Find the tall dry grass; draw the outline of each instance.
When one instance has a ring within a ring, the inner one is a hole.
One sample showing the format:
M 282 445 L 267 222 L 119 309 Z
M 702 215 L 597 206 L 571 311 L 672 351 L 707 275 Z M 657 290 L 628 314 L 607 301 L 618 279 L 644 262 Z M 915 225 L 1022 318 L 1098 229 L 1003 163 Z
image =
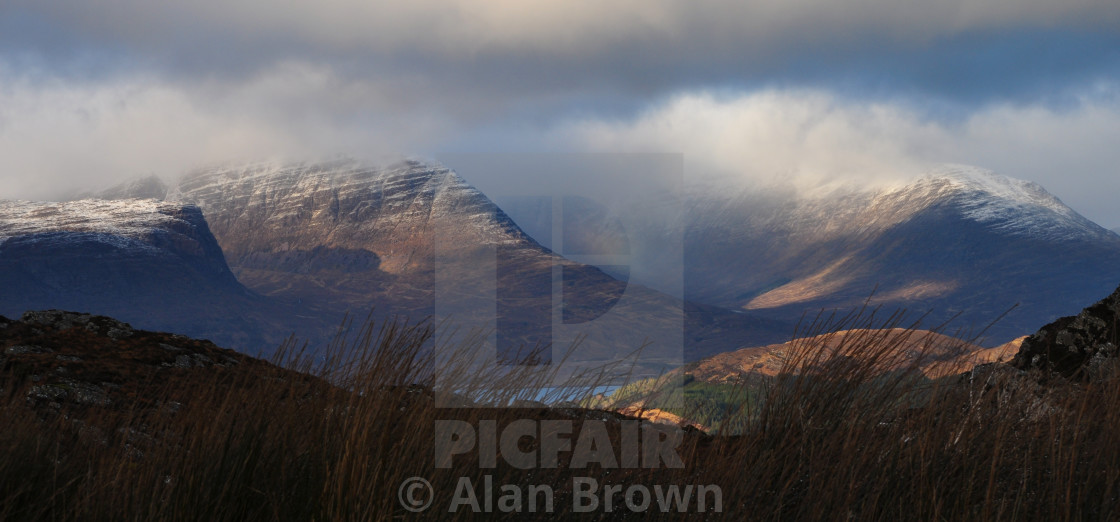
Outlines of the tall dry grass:
M 728 424 L 737 425 L 740 436 L 715 437 L 712 451 L 696 453 L 691 461 L 708 479 L 723 485 L 748 519 L 768 520 L 1116 520 L 1120 515 L 1120 374 L 1116 360 L 1092 382 L 1075 382 L 1024 372 L 999 364 L 984 365 L 938 380 L 927 379 L 920 368 L 931 359 L 953 351 L 954 346 L 923 345 L 915 354 L 906 342 L 908 335 L 892 337 L 883 329 L 899 327 L 900 313 L 881 322 L 865 310 L 846 317 L 814 322 L 807 337 L 838 330 L 863 329 L 861 334 L 846 337 L 834 351 L 822 350 L 818 344 L 800 343 L 791 353 L 781 376 L 767 384 L 757 408 L 730 411 Z M 906 334 L 917 334 L 917 324 L 911 324 Z
M 913 354 L 901 354 L 901 345 L 873 332 L 852 338 L 828 354 L 807 342 L 792 352 L 782 376 L 751 393 L 763 399 L 727 413 L 738 434 L 713 437 L 690 432 L 679 447 L 684 469 L 569 469 L 565 466 L 520 471 L 500 461 L 495 469 L 479 468 L 477 452 L 456 458 L 450 469 L 435 469 L 433 427 L 436 420 L 495 421 L 499 428 L 519 419 L 568 419 L 577 424 L 608 419 L 613 440 L 618 441 L 618 415 L 572 408 L 506 408 L 512 401 L 537 399 L 551 377 L 535 367 L 480 366 L 477 344 L 469 342 L 434 355 L 431 324 L 366 323 L 353 335 L 341 335 L 324 355 L 312 357 L 289 342 L 273 360 L 288 370 L 237 376 L 200 372 L 197 387 L 177 412 L 128 407 L 87 422 L 38 416 L 10 386 L 0 405 L 0 520 L 354 520 L 523 518 L 527 516 L 444 512 L 460 476 L 480 483 L 489 474 L 495 484 L 549 484 L 555 488 L 555 513 L 536 518 L 571 517 L 571 477 L 592 476 L 602 483 L 658 485 L 716 484 L 722 489 L 723 514 L 595 512 L 590 519 L 848 520 L 1115 520 L 1120 515 L 1120 373 L 1114 367 L 1088 382 L 1069 382 L 991 365 L 961 376 L 932 380 L 922 378 Z M 430 480 L 438 497 L 421 518 L 403 509 L 396 495 L 401 482 L 414 475 Z M 583 375 L 554 397 L 571 397 L 594 390 L 600 376 Z M 152 379 L 145 393 L 158 398 L 181 394 Z M 854 326 L 865 320 L 858 314 L 839 320 Z M 828 330 L 837 324 L 825 320 L 810 328 Z

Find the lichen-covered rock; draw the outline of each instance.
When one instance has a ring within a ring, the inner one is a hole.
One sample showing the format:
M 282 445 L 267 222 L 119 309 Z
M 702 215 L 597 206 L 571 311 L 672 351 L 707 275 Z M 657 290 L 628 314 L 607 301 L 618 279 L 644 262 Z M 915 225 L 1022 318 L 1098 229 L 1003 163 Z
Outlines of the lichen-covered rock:
M 52 327 L 59 330 L 64 330 L 72 327 L 79 326 L 84 327 L 89 324 L 91 317 L 89 314 L 62 311 L 58 310 L 44 310 L 40 311 L 29 311 L 23 314 L 21 320 L 26 323 Z
M 112 318 L 103 316 L 94 316 L 90 314 L 65 311 L 51 310 L 28 311 L 22 315 L 21 322 L 58 331 L 79 327 L 91 332 L 102 334 L 114 339 L 126 338 L 132 335 L 133 329 L 130 324 L 122 322 Z
M 1084 378 L 1092 376 L 1104 360 L 1117 356 L 1120 343 L 1120 287 L 1112 295 L 1085 309 L 1076 316 L 1064 317 L 1044 327 L 1024 341 L 1012 364 L 1021 369 L 1039 369 L 1060 374 L 1067 377 Z
M 16 391 L 33 408 L 63 412 L 93 408 L 111 408 L 122 401 L 147 401 L 142 388 L 153 378 L 161 382 L 198 379 L 236 367 L 252 372 L 254 367 L 271 367 L 266 362 L 254 360 L 246 368 L 247 357 L 230 350 L 220 348 L 209 341 L 192 339 L 178 335 L 134 329 L 128 324 L 109 317 L 58 310 L 26 311 L 18 321 L 3 320 L 7 327 L 0 330 L 0 387 Z
M 33 345 L 16 345 L 8 347 L 4 351 L 5 356 L 6 355 L 42 354 L 52 353 L 51 349 Z
M 39 402 L 58 403 L 69 402 L 81 405 L 109 406 L 112 402 L 101 387 L 84 382 L 69 380 L 63 380 L 59 382 L 34 386 L 30 387 L 27 393 L 27 401 L 33 405 Z

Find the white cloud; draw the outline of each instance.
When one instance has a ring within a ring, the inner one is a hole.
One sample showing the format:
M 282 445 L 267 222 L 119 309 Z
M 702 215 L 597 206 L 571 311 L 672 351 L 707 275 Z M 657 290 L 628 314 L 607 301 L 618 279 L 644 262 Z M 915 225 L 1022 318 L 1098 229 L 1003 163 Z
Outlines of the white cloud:
M 867 184 L 908 177 L 925 169 L 921 157 L 909 150 L 907 141 L 896 139 L 900 127 L 916 133 L 922 129 L 895 107 L 879 105 L 846 106 L 824 92 L 809 91 L 791 92 L 768 91 L 729 98 L 719 98 L 706 94 L 683 95 L 631 122 L 588 121 L 577 123 L 563 131 L 567 139 L 581 147 L 614 152 L 683 152 L 690 175 L 718 175 L 759 184 L 793 181 L 803 190 L 839 182 Z
M 383 86 L 341 80 L 328 69 L 289 62 L 239 84 L 173 85 L 150 78 L 133 77 L 100 84 L 73 84 L 58 80 L 35 81 L 12 74 L 0 83 L 0 181 L 5 191 L 0 197 L 38 199 L 58 197 L 75 191 L 92 189 L 148 173 L 173 176 L 191 168 L 216 162 L 295 158 L 304 159 L 341 154 L 376 159 L 410 151 L 415 145 L 442 135 L 444 122 L 417 109 L 405 115 L 390 109 L 400 101 Z
M 553 133 L 553 139 L 577 149 L 607 152 L 684 152 L 686 172 L 692 176 L 717 176 L 757 184 L 792 183 L 803 191 L 819 191 L 845 186 L 866 186 L 907 180 L 940 163 L 961 163 L 986 167 L 1009 176 L 1037 181 L 1090 218 L 1112 227 L 1120 222 L 1114 195 L 1120 194 L 1120 149 L 1114 140 L 1120 133 L 1120 97 L 1104 93 L 1083 100 L 1074 107 L 1057 109 L 1034 106 L 997 105 L 981 108 L 959 122 L 932 121 L 906 103 L 852 102 L 823 91 L 767 91 L 723 97 L 702 93 L 680 95 L 628 121 L 583 120 L 567 124 Z
M 1120 148 L 1114 144 L 1120 133 L 1120 99 L 1114 86 L 1098 86 L 1077 105 L 1062 109 L 1011 105 L 982 106 L 960 121 L 948 123 L 927 118 L 906 101 L 854 102 L 822 90 L 773 90 L 723 95 L 695 92 L 678 95 L 628 120 L 593 118 L 532 126 L 500 123 L 480 133 L 476 122 L 455 118 L 419 88 L 395 76 L 382 81 L 344 78 L 328 66 L 288 61 L 239 82 L 207 81 L 173 84 L 152 76 L 115 77 L 103 82 L 72 83 L 61 79 L 28 79 L 0 65 L 0 184 L 5 198 L 53 198 L 69 190 L 94 188 L 150 172 L 170 176 L 205 163 L 273 158 L 311 158 L 342 154 L 374 159 L 401 154 L 432 154 L 451 143 L 471 143 L 490 150 L 524 151 L 683 152 L 689 173 L 719 174 L 759 183 L 791 180 L 804 190 L 821 190 L 849 184 L 880 184 L 909 178 L 938 163 L 965 163 L 991 168 L 1006 175 L 1038 181 L 1087 216 L 1110 227 L 1120 224 L 1120 211 L 1113 200 L 1120 191 Z M 462 138 L 478 134 L 481 142 Z

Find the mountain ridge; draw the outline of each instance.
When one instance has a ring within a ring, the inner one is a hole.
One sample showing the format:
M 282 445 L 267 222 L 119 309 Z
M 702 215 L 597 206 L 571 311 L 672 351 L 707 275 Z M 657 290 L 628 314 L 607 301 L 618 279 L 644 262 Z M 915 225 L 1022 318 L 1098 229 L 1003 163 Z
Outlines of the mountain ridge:
M 771 317 L 790 317 L 826 309 L 852 309 L 867 301 L 890 308 L 904 308 L 920 312 L 932 310 L 931 324 L 939 324 L 961 312 L 971 324 L 962 325 L 980 329 L 1020 303 L 1019 307 L 990 330 L 992 344 L 999 344 L 1034 330 L 1039 325 L 1078 308 L 1078 303 L 1095 299 L 1120 281 L 1120 238 L 1076 213 L 1036 184 L 999 176 L 987 170 L 955 166 L 932 172 L 907 185 L 880 190 L 834 194 L 828 197 L 802 198 L 750 192 L 719 195 L 693 193 L 686 246 L 686 298 L 719 306 L 748 309 Z
M 991 347 L 1014 339 L 1096 297 L 1120 279 L 1120 237 L 1092 223 L 1035 183 L 1010 178 L 976 167 L 946 164 L 903 186 L 801 198 L 753 192 L 689 195 L 685 239 L 685 296 L 690 310 L 719 315 L 718 309 L 744 310 L 755 316 L 790 324 L 803 314 L 827 310 L 849 310 L 865 303 L 926 313 L 931 327 L 960 315 L 975 332 L 1020 305 L 988 330 Z M 237 277 L 252 289 L 294 305 L 306 305 L 304 295 L 322 293 L 316 301 L 334 306 L 333 313 L 364 308 L 374 301 L 414 316 L 430 315 L 434 298 L 433 229 L 453 231 L 455 249 L 482 242 L 502 248 L 511 274 L 536 274 L 529 279 L 544 293 L 544 266 L 563 262 L 518 226 L 499 206 L 444 166 L 413 161 L 376 169 L 350 159 L 327 162 L 268 163 L 200 169 L 169 185 L 149 177 L 104 192 L 105 197 L 162 192 L 167 199 L 195 203 L 204 209 Z M 753 343 L 725 338 L 740 329 L 732 315 L 721 319 L 722 327 L 690 315 L 688 324 L 708 329 L 688 339 L 724 337 L 716 347 L 695 351 L 696 357 Z M 609 287 L 610 277 L 563 265 Z M 548 321 L 539 302 L 533 317 L 523 316 L 516 322 Z M 629 286 L 626 274 L 600 267 Z M 610 303 L 610 291 L 593 300 Z M 745 330 L 767 330 L 756 322 Z
M 563 345 L 583 323 L 596 332 L 582 341 L 583 355 L 604 363 L 641 347 L 651 337 L 664 347 L 646 348 L 642 364 L 656 364 L 655 373 L 687 359 L 738 347 L 746 339 L 785 339 L 793 329 L 790 323 L 683 302 L 557 255 L 528 235 L 498 206 L 443 165 L 409 161 L 386 167 L 372 167 L 351 159 L 321 163 L 269 163 L 215 167 L 193 171 L 164 189 L 165 198 L 200 207 L 239 281 L 252 290 L 284 304 L 309 317 L 341 317 L 344 313 L 365 314 L 375 305 L 380 318 L 403 314 L 414 319 L 431 316 L 449 304 L 467 319 L 478 316 L 477 325 L 487 326 L 486 303 L 457 303 L 459 294 L 497 292 L 489 306 L 496 306 L 497 343 L 502 354 L 539 343 Z M 150 181 L 120 185 L 101 194 L 105 197 L 127 197 L 132 188 L 148 194 L 157 183 Z M 436 295 L 437 277 L 455 281 L 459 288 Z M 554 316 L 553 292 L 559 290 L 561 316 Z M 609 312 L 613 327 L 593 324 Z
M 18 315 L 28 310 L 58 308 L 84 310 L 117 317 L 144 328 L 170 330 L 187 335 L 204 337 L 251 352 L 268 352 L 287 336 L 280 331 L 285 322 L 275 320 L 283 308 L 242 286 L 225 262 L 225 258 L 199 207 L 149 199 L 120 201 L 84 200 L 57 203 L 45 202 L 0 201 L 0 289 L 0 314 Z

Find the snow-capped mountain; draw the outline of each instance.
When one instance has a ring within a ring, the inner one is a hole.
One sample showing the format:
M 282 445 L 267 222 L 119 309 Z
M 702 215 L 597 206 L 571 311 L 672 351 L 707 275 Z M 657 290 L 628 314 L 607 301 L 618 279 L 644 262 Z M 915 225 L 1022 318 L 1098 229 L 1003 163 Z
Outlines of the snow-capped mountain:
M 1014 339 L 1106 292 L 1120 280 L 1120 237 L 1085 219 L 1038 185 L 967 166 L 944 166 L 906 185 L 804 197 L 792 192 L 692 190 L 686 197 L 684 260 L 690 353 L 697 357 L 745 345 L 784 341 L 789 329 L 776 326 L 825 309 L 851 310 L 869 299 L 891 311 L 901 306 L 917 313 L 932 311 L 927 328 L 959 314 L 955 326 L 977 331 L 1017 304 L 1017 308 L 988 332 L 990 344 Z M 443 273 L 464 282 L 497 274 L 499 330 L 514 332 L 507 345 L 550 338 L 526 325 L 550 323 L 550 287 L 553 267 L 563 267 L 565 318 L 594 317 L 630 287 L 632 296 L 647 296 L 635 315 L 658 317 L 670 302 L 616 272 L 607 273 L 560 258 L 529 236 L 499 207 L 449 169 L 414 161 L 376 169 L 346 160 L 324 163 L 247 165 L 196 170 L 168 187 L 151 178 L 107 191 L 104 196 L 155 195 L 201 207 L 236 276 L 247 287 L 298 309 L 303 316 L 336 317 L 346 311 L 361 313 L 375 305 L 381 314 L 430 315 L 436 307 L 436 240 L 441 233 L 445 258 L 465 260 L 442 266 Z M 471 266 L 470 251 L 481 244 L 500 252 L 499 266 Z M 513 215 L 531 220 L 541 210 L 516 208 Z M 759 315 L 779 322 L 768 325 L 757 321 Z
M 363 318 L 372 308 L 378 316 L 407 315 L 414 319 L 435 314 L 470 318 L 480 312 L 481 326 L 496 330 L 499 352 L 514 351 L 524 345 L 555 342 L 563 350 L 570 334 L 588 334 L 581 344 L 584 356 L 604 362 L 634 350 L 651 338 L 666 345 L 662 354 L 656 347 L 647 347 L 642 360 L 655 372 L 681 358 L 681 345 L 687 341 L 689 359 L 740 347 L 745 342 L 773 342 L 786 339 L 793 330 L 787 323 L 690 303 L 611 276 L 594 267 L 570 261 L 543 247 L 521 230 L 499 207 L 448 168 L 412 161 L 379 169 L 346 159 L 327 163 L 261 164 L 211 168 L 192 172 L 168 186 L 150 178 L 108 190 L 101 197 L 121 198 L 136 193 L 199 206 L 239 281 L 250 289 L 290 307 L 300 316 L 317 318 L 323 325 L 337 325 L 346 311 Z M 485 297 L 481 302 L 463 298 L 472 295 Z M 590 332 L 578 330 L 599 320 Z M 599 321 L 609 310 L 610 322 Z M 486 314 L 497 323 L 484 323 Z
M 206 336 L 223 343 L 236 344 L 252 350 L 265 349 L 284 338 L 270 332 L 283 324 L 272 320 L 275 310 L 270 303 L 241 286 L 230 270 L 198 207 L 152 200 L 107 201 L 83 200 L 61 203 L 42 203 L 0 200 L 0 315 L 18 315 L 29 309 L 53 308 L 112 314 L 138 327 L 166 329 L 186 334 Z
M 1016 304 L 1020 306 L 989 331 L 991 342 L 1003 342 L 1030 332 L 1054 318 L 1077 310 L 1078 303 L 1100 298 L 1120 281 L 1120 237 L 1078 214 L 1040 186 L 972 167 L 946 166 L 903 186 L 809 198 L 793 194 L 746 192 L 731 196 L 709 192 L 691 194 L 686 243 L 686 297 L 711 304 L 756 311 L 775 317 L 789 317 L 826 308 L 855 308 L 875 292 L 874 303 L 924 312 L 932 310 L 927 326 L 960 313 L 956 326 L 980 329 Z
M 1036 183 L 1006 177 L 987 170 L 964 166 L 946 166 L 923 177 L 916 183 L 895 192 L 919 193 L 928 186 L 931 193 L 931 202 L 941 196 L 952 199 L 964 217 L 1010 235 L 1052 241 L 1059 241 L 1079 239 L 1090 241 L 1112 241 L 1108 231 L 1077 213 Z
M 448 169 L 410 162 L 382 169 L 368 167 L 353 161 L 338 161 L 326 163 L 284 164 L 273 163 L 209 169 L 190 173 L 170 189 L 168 199 L 194 203 L 202 207 L 233 265 L 240 266 L 245 258 L 291 251 L 298 245 L 314 244 L 336 248 L 363 248 L 377 253 L 381 269 L 393 274 L 423 269 L 426 243 L 435 226 L 454 222 L 474 240 L 492 244 L 516 244 L 529 241 L 497 207 Z

